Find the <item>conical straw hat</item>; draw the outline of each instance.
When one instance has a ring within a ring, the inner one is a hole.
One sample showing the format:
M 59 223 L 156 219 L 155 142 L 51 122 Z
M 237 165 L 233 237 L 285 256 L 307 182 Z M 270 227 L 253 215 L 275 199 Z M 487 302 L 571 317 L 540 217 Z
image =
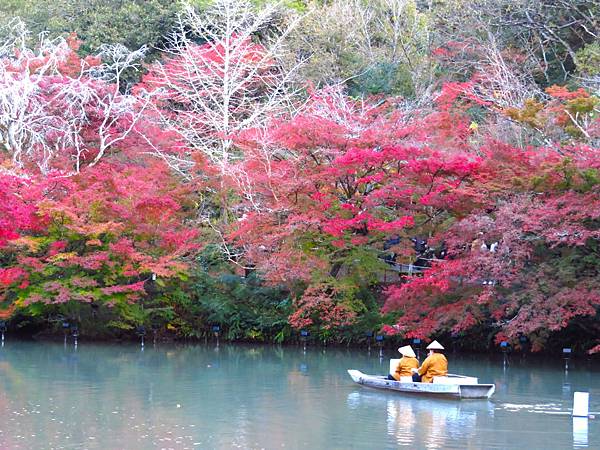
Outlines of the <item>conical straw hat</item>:
M 429 350 L 444 350 L 444 348 L 440 343 L 435 340 L 429 344 L 426 348 Z
M 405 346 L 398 348 L 398 350 L 403 356 L 412 357 L 416 357 L 416 355 L 411 346 L 410 345 L 406 345 L 408 346 Z

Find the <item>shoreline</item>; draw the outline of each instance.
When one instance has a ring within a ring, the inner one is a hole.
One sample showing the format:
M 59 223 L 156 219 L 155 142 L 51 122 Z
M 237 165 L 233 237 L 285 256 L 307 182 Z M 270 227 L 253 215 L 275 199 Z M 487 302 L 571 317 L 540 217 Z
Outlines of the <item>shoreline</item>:
M 196 338 L 182 339 L 173 338 L 169 339 L 159 338 L 154 343 L 152 335 L 146 335 L 144 348 L 156 346 L 211 346 L 215 347 L 226 346 L 277 348 L 304 348 L 308 351 L 344 350 L 363 351 L 376 357 L 379 352 L 380 346 L 371 345 L 370 352 L 367 344 L 356 343 L 351 345 L 335 343 L 324 345 L 308 341 L 305 347 L 301 341 L 287 341 L 280 343 L 243 340 L 229 340 L 220 338 L 218 341 L 213 337 L 209 339 L 200 339 Z M 480 357 L 484 356 L 501 358 L 505 354 L 508 359 L 522 358 L 541 359 L 548 360 L 550 356 L 555 356 L 557 361 L 563 362 L 565 358 L 561 355 L 556 356 L 556 352 L 545 350 L 535 352 L 516 350 L 504 352 L 499 348 L 478 350 L 478 349 L 450 349 L 444 353 L 448 355 L 454 355 Z M 141 346 L 141 339 L 99 338 L 92 338 L 84 336 L 77 336 L 77 347 L 88 344 L 114 346 Z M 15 342 L 56 343 L 64 343 L 64 336 L 49 334 L 37 335 L 5 334 L 5 345 L 9 345 L 11 341 Z M 579 352 L 570 353 L 569 361 L 586 361 L 594 363 L 600 363 L 600 356 Z M 398 343 L 382 345 L 384 359 L 396 357 Z M 68 346 L 73 346 L 74 338 L 68 335 L 66 342 Z M 423 347 L 420 351 L 422 357 L 427 353 Z

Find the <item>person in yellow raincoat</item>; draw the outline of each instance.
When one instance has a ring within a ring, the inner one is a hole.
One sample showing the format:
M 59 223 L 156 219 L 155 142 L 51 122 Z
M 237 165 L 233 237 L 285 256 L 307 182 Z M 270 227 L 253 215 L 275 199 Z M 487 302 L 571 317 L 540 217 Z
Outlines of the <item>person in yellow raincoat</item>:
M 445 348 L 435 340 L 427 346 L 429 353 L 427 357 L 418 369 L 412 369 L 413 375 L 413 381 L 418 382 L 424 382 L 428 383 L 432 382 L 434 376 L 446 376 L 448 372 L 447 370 L 448 364 L 446 357 L 441 352 Z
M 397 365 L 394 373 L 389 375 L 387 379 L 392 379 L 400 382 L 400 377 L 405 376 L 412 376 L 412 368 L 419 368 L 419 363 L 413 350 L 410 345 L 409 345 L 398 348 L 398 350 L 402 356 Z

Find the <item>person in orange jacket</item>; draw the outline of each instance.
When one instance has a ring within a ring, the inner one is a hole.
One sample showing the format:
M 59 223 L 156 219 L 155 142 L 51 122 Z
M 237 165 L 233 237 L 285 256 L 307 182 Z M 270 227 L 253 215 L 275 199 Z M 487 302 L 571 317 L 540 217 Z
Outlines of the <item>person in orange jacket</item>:
M 414 382 L 424 382 L 428 383 L 432 382 L 434 376 L 446 376 L 448 372 L 447 368 L 448 364 L 446 357 L 441 352 L 445 348 L 435 340 L 427 346 L 429 353 L 427 357 L 418 369 L 412 369 Z
M 411 346 L 407 345 L 399 348 L 398 350 L 402 356 L 397 365 L 394 373 L 389 375 L 387 379 L 392 379 L 400 382 L 400 377 L 405 376 L 411 376 L 412 374 L 411 369 L 419 367 L 419 363 L 413 350 Z

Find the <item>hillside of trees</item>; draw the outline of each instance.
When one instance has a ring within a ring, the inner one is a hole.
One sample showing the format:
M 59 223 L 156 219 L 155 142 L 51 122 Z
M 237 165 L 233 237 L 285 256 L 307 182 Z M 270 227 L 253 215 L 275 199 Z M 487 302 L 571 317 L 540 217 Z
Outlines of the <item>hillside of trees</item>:
M 165 339 L 201 339 L 212 336 L 215 325 L 225 339 L 282 343 L 296 340 L 303 329 L 319 343 L 359 344 L 377 333 L 396 343 L 411 338 L 444 340 L 469 349 L 489 349 L 507 341 L 515 349 L 538 351 L 572 346 L 579 352 L 600 353 L 600 4 L 586 0 L 332 0 L 328 1 L 166 0 L 4 0 L 0 7 L 0 317 L 12 331 L 31 335 L 62 334 L 64 322 L 77 325 L 82 337 L 102 339 L 131 338 L 145 330 Z

